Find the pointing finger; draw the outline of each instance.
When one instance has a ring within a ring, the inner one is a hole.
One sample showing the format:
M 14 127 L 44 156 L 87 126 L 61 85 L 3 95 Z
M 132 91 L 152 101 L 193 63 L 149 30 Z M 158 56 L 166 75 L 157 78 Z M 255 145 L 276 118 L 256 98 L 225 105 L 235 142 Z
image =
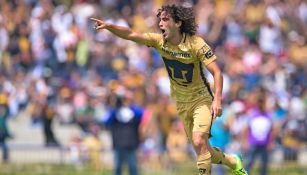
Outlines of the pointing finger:
M 90 20 L 100 23 L 103 23 L 103 21 L 95 18 L 90 18 Z

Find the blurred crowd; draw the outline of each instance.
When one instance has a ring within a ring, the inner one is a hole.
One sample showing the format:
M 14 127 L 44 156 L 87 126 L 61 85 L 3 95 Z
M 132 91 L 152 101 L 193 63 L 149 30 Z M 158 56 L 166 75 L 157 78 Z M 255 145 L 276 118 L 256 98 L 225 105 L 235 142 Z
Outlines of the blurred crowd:
M 178 162 L 183 161 L 191 156 L 182 124 L 178 120 L 174 101 L 169 98 L 169 81 L 158 53 L 150 48 L 115 37 L 107 31 L 94 31 L 94 24 L 89 21 L 88 17 L 98 17 L 119 25 L 128 26 L 139 32 L 158 32 L 156 14 L 158 8 L 165 3 L 180 3 L 186 6 L 194 6 L 198 25 L 198 34 L 202 36 L 214 50 L 224 74 L 223 105 L 223 116 L 217 119 L 212 129 L 213 135 L 212 144 L 221 147 L 227 151 L 248 153 L 253 143 L 249 141 L 247 131 L 254 126 L 250 119 L 252 111 L 259 106 L 259 98 L 262 97 L 262 103 L 272 122 L 271 139 L 268 143 L 270 150 L 280 146 L 284 151 L 285 159 L 296 160 L 300 149 L 307 146 L 307 89 L 307 0 L 282 1 L 278 0 L 196 0 L 192 1 L 166 0 L 69 0 L 0 0 L 0 104 L 8 108 L 7 119 L 14 118 L 23 110 L 29 114 L 33 126 L 44 124 L 47 144 L 59 144 L 52 132 L 51 121 L 55 117 L 63 124 L 77 125 L 85 133 L 90 132 L 90 127 L 93 123 L 99 125 L 102 132 L 106 130 L 104 124 L 114 96 L 122 95 L 128 90 L 133 93 L 133 103 L 138 105 L 144 110 L 140 126 L 140 151 L 146 155 L 143 159 L 159 160 L 159 155 L 168 154 L 171 160 Z M 207 78 L 212 82 L 212 76 Z M 264 129 L 260 123 L 259 129 Z

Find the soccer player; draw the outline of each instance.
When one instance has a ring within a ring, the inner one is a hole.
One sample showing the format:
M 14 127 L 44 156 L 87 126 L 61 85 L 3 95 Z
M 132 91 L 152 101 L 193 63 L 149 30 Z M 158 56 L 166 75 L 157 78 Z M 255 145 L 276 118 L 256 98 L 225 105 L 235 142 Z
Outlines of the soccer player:
M 95 27 L 98 30 L 106 29 L 115 35 L 124 39 L 129 40 L 155 48 L 161 55 L 170 78 L 171 86 L 171 96 L 176 102 L 177 112 L 184 124 L 185 130 L 188 138 L 192 144 L 198 157 L 197 162 L 197 166 L 199 170 L 199 175 L 211 174 L 211 164 L 222 164 L 228 166 L 233 170 L 233 174 L 240 175 L 248 175 L 243 166 L 242 158 L 238 155 L 232 155 L 224 154 L 219 148 L 211 147 L 208 140 L 210 136 L 210 130 L 213 119 L 222 114 L 221 97 L 223 80 L 221 71 L 216 62 L 216 57 L 211 49 L 202 38 L 195 35 L 197 28 L 195 20 L 195 16 L 192 8 L 174 5 L 165 5 L 158 10 L 157 17 L 159 20 L 159 27 L 162 34 L 154 33 L 138 33 L 128 28 L 115 25 L 96 18 L 90 18 L 97 23 Z M 204 75 L 203 70 L 204 65 L 214 77 L 214 92 L 211 91 L 209 84 Z

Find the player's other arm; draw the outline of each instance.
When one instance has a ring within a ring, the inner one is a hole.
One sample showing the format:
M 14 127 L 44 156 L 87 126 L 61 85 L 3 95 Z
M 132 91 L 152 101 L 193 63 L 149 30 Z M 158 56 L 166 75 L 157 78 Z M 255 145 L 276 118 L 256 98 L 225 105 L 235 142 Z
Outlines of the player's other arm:
M 221 104 L 222 98 L 222 94 L 223 80 L 221 71 L 216 62 L 216 56 L 213 52 L 209 45 L 200 37 L 195 37 L 195 41 L 196 55 L 203 63 L 211 74 L 213 75 L 214 81 L 214 99 L 211 106 L 210 110 L 213 117 L 214 118 L 221 115 L 222 113 L 222 102 Z
M 211 107 L 211 114 L 212 112 L 214 119 L 216 116 L 220 116 L 222 113 L 222 96 L 223 80 L 222 73 L 219 67 L 216 62 L 217 61 L 210 62 L 207 66 L 208 71 L 213 75 L 214 81 L 214 100 Z
M 129 28 L 120 26 L 105 22 L 105 21 L 99 19 L 93 18 L 91 18 L 89 19 L 93 21 L 97 23 L 96 24 L 95 29 L 98 30 L 104 29 L 108 30 L 115 35 L 119 37 L 124 39 L 133 41 L 140 44 L 145 44 L 148 42 L 146 38 L 143 34 L 135 32 Z

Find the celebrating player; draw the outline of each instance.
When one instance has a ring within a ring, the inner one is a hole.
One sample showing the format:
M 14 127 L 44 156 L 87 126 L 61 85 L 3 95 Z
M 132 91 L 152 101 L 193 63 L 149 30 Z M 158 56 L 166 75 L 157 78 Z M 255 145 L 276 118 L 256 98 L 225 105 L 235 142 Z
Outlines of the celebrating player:
M 195 20 L 195 16 L 192 8 L 173 5 L 164 5 L 158 11 L 157 16 L 159 20 L 159 27 L 162 34 L 154 33 L 138 33 L 133 31 L 129 28 L 123 27 L 108 23 L 100 19 L 90 18 L 97 23 L 95 27 L 98 30 L 106 29 L 115 35 L 124 39 L 129 40 L 155 48 L 161 55 L 170 79 L 171 85 L 171 96 L 176 102 L 177 108 L 177 112 L 183 122 L 188 139 L 191 142 L 198 157 L 197 164 L 199 171 L 199 175 L 211 174 L 211 164 L 222 164 L 231 168 L 233 173 L 237 175 L 248 175 L 243 166 L 242 158 L 238 155 L 229 155 L 224 153 L 218 148 L 211 146 L 208 140 L 210 136 L 210 129 L 214 118 L 220 116 L 222 112 L 222 106 L 221 97 L 223 82 L 222 73 L 216 62 L 216 57 L 211 49 L 202 38 L 195 35 L 197 28 Z M 203 73 L 203 66 L 205 66 L 214 77 L 214 92 L 211 91 L 209 84 Z

